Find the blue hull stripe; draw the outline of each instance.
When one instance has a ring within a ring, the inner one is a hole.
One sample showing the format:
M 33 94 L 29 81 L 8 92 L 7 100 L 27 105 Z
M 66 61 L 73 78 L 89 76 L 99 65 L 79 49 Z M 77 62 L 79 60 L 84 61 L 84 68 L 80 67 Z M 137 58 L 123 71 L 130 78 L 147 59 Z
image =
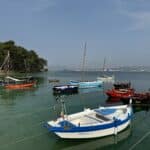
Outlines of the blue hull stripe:
M 73 85 L 79 86 L 79 88 L 84 88 L 93 87 L 97 87 L 102 86 L 103 82 L 101 81 L 85 82 L 71 81 L 70 80 L 70 84 Z
M 88 132 L 92 131 L 101 130 L 107 129 L 119 126 L 124 124 L 130 120 L 131 120 L 131 115 L 129 116 L 124 120 L 117 120 L 111 123 L 107 124 L 94 126 L 82 127 L 74 126 L 76 127 L 70 127 L 70 129 L 67 125 L 67 127 L 53 127 L 47 124 L 45 125 L 48 130 L 52 132 Z

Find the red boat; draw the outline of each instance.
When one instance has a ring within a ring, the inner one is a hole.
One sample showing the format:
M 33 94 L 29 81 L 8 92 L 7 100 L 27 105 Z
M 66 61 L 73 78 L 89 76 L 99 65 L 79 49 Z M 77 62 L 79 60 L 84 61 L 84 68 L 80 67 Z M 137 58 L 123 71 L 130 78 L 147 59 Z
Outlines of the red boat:
M 23 83 L 15 84 L 11 84 L 5 85 L 5 88 L 8 89 L 23 89 L 30 88 L 36 85 L 36 83 L 34 82 L 30 82 L 32 83 Z
M 15 78 L 8 76 L 5 78 L 9 80 L 8 82 L 7 80 L 7 84 L 3 86 L 7 89 L 24 89 L 34 87 L 36 84 L 36 80 L 31 79 L 33 78 L 28 78 L 24 79 L 26 78 L 20 80 L 20 79 Z
M 137 92 L 132 95 L 134 96 L 131 96 L 132 100 L 132 103 L 135 104 L 150 104 L 150 92 L 137 93 Z M 129 102 L 129 98 L 127 98 L 124 97 L 120 99 L 122 100 L 124 104 L 128 104 Z
M 117 89 L 113 89 L 111 90 L 107 90 L 106 93 L 110 98 L 126 98 L 130 97 L 134 94 L 134 90 L 132 89 L 121 89 L 115 90 Z
M 135 89 L 131 88 L 131 84 L 129 83 L 116 83 L 118 84 L 114 84 L 114 88 L 110 90 L 107 90 L 106 93 L 109 97 L 110 98 L 114 98 L 119 99 L 124 98 L 128 98 L 132 96 L 133 96 L 134 92 L 134 90 Z

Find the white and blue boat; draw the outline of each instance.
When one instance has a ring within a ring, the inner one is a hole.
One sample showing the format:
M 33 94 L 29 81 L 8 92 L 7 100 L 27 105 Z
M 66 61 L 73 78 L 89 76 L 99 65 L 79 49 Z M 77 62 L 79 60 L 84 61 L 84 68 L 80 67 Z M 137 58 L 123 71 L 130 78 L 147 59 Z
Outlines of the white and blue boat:
M 114 83 L 115 81 L 115 76 L 113 75 L 106 75 L 105 72 L 106 71 L 108 70 L 105 68 L 106 60 L 106 58 L 104 58 L 103 70 L 103 74 L 101 76 L 97 77 L 97 81 L 98 80 L 105 82 L 109 82 Z
M 83 57 L 82 72 L 82 76 L 80 81 L 76 80 L 72 80 L 68 83 L 75 86 L 78 86 L 80 88 L 93 88 L 102 86 L 103 82 L 99 80 L 93 81 L 85 81 L 84 78 L 85 64 L 86 49 L 86 44 L 85 42 L 84 49 Z
M 106 136 L 111 135 L 115 135 L 123 130 L 129 126 L 131 122 L 132 111 L 132 107 L 129 105 L 122 105 L 118 106 L 100 107 L 96 109 L 85 109 L 84 111 L 73 114 L 68 115 L 64 113 L 61 113 L 61 117 L 54 121 L 48 121 L 45 126 L 46 126 L 49 131 L 54 133 L 61 138 L 68 139 L 84 139 L 97 138 Z
M 97 77 L 97 81 L 98 80 L 105 82 L 109 82 L 114 83 L 115 81 L 115 76 L 114 75 L 110 76 L 106 75 L 102 75 L 102 76 Z
M 71 80 L 70 83 L 71 85 L 78 86 L 80 88 L 90 88 L 101 87 L 103 83 L 103 82 L 99 80 L 100 81 L 79 81 Z

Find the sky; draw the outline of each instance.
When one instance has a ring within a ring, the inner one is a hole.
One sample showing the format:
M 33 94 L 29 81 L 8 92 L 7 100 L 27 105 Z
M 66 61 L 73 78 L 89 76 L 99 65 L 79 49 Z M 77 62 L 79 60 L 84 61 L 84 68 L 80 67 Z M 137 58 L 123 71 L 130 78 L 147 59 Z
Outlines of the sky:
M 85 41 L 87 44 L 86 65 L 92 67 L 101 67 L 103 64 L 104 58 L 106 58 L 106 64 L 112 67 L 117 66 L 137 66 L 139 65 L 150 66 L 150 0 L 0 0 L 0 41 L 2 42 L 10 40 L 14 40 L 17 45 L 21 45 L 29 50 L 35 50 L 39 55 L 47 60 L 49 66 L 57 66 L 80 67 L 82 62 L 84 45 Z

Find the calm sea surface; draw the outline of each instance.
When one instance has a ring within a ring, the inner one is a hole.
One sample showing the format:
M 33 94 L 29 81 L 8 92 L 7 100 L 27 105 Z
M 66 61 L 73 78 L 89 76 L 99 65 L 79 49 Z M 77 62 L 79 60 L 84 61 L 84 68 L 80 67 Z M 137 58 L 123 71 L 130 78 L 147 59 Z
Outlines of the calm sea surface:
M 52 92 L 52 88 L 53 84 L 48 83 L 48 78 L 53 77 L 60 79 L 62 84 L 67 82 L 72 79 L 80 79 L 80 72 L 47 72 L 45 73 L 33 74 L 39 79 L 39 83 L 37 87 L 33 89 L 9 91 L 2 88 L 0 90 L 0 150 L 79 150 L 81 149 L 90 150 L 150 150 L 150 115 L 149 108 L 145 107 L 141 108 L 140 106 L 134 108 L 134 116 L 132 122 L 132 126 L 120 133 L 116 136 L 108 136 L 108 137 L 91 140 L 63 140 L 59 138 L 52 133 L 48 133 L 47 129 L 43 127 L 44 122 L 54 119 L 58 117 L 60 112 L 60 108 L 59 97 L 53 96 Z M 105 94 L 105 90 L 112 87 L 112 84 L 105 84 L 103 88 L 94 89 L 88 90 L 80 90 L 79 94 L 62 97 L 64 98 L 68 113 L 74 113 L 80 111 L 87 107 L 94 108 L 99 106 L 108 104 L 106 100 L 107 100 L 107 96 Z M 147 91 L 150 87 L 150 73 L 146 73 L 142 72 L 138 73 L 122 73 L 116 72 L 115 75 L 117 81 L 131 81 L 133 87 L 138 91 Z M 95 80 L 99 73 L 93 72 L 84 74 L 87 80 Z M 111 103 L 114 105 L 116 103 Z

